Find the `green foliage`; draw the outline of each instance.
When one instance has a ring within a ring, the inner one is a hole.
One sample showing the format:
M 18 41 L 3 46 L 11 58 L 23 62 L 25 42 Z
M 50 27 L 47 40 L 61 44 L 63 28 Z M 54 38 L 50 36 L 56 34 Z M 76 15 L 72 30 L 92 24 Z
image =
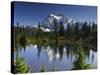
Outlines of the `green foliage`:
M 30 72 L 28 65 L 27 65 L 22 57 L 17 56 L 14 64 L 14 73 L 26 73 Z
M 82 47 L 82 40 L 80 38 L 79 44 L 78 48 L 77 46 L 78 53 L 77 53 L 75 61 L 73 62 L 74 68 L 73 67 L 74 70 L 85 69 L 89 69 L 90 67 L 90 65 L 85 63 L 85 59 L 86 59 L 84 51 Z

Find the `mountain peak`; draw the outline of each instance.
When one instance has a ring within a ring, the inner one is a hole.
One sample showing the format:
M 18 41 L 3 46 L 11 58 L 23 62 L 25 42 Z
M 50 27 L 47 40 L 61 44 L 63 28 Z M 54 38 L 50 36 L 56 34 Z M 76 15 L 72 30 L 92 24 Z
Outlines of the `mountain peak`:
M 62 19 L 62 16 L 59 16 L 54 14 L 50 14 L 50 17 L 52 17 L 58 20 Z
M 67 17 L 62 14 L 54 15 L 56 14 L 50 14 L 41 22 L 41 26 L 44 28 L 52 30 L 54 29 L 54 24 L 55 26 L 54 22 L 55 18 L 57 20 L 58 26 L 59 27 L 60 22 L 63 22 L 64 28 L 66 28 L 68 23 L 71 25 L 73 24 L 73 25 L 77 22 L 75 21 L 71 18 Z

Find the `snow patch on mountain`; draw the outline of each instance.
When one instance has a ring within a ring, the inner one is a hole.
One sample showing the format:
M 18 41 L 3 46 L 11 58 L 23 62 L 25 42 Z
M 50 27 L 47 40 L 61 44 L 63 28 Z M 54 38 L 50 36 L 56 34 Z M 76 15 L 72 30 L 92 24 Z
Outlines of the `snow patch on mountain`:
M 45 32 L 50 32 L 50 29 L 41 27 L 40 29 Z
M 62 19 L 62 16 L 57 16 L 53 14 L 50 14 L 51 17 L 53 17 L 58 20 Z

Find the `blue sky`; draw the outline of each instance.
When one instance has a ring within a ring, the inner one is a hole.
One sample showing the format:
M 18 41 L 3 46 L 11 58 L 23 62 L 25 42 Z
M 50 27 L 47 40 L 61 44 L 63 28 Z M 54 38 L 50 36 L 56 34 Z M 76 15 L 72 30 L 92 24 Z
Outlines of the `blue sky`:
M 44 19 L 50 14 L 52 13 L 53 14 L 62 14 L 66 16 L 67 17 L 69 17 L 77 21 L 82 21 L 80 22 L 89 21 L 97 23 L 97 7 L 93 6 L 85 6 L 71 5 L 51 4 L 36 3 L 24 2 L 15 2 L 14 5 L 14 23 L 15 25 L 17 21 L 18 23 L 19 21 L 20 25 L 36 25 Z

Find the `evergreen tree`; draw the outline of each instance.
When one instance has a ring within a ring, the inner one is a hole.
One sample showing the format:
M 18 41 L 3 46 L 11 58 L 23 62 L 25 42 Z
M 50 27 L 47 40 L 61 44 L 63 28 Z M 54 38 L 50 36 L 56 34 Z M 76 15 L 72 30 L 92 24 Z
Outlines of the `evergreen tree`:
M 59 36 L 64 36 L 64 27 L 63 22 L 60 22 L 59 34 Z
M 71 33 L 71 27 L 69 22 L 67 25 L 67 31 L 66 29 L 67 33 L 66 31 L 67 36 L 66 37 L 70 38 L 71 36 L 70 37 Z
M 41 34 L 40 23 L 38 25 L 37 37 L 38 38 L 40 38 L 41 35 L 39 34 Z
M 91 42 L 92 40 L 92 45 L 97 46 L 97 23 L 96 25 L 93 21 L 92 25 L 92 29 L 91 27 L 92 31 L 91 35 L 92 33 L 92 38 Z
M 80 39 L 79 42 L 77 49 L 78 50 L 75 61 L 73 63 L 74 67 L 73 68 L 74 70 L 85 69 L 89 69 L 90 68 L 90 64 L 86 64 L 85 60 L 86 58 L 84 51 L 82 47 L 82 39 Z
M 79 23 L 77 22 L 76 21 L 75 28 L 74 28 L 75 30 L 74 34 L 75 32 L 75 37 L 76 39 L 80 38 L 80 34 Z
M 88 31 L 87 28 L 88 30 L 87 22 L 85 22 L 82 26 L 81 32 L 82 34 L 82 38 L 85 39 L 88 37 L 88 33 L 87 35 Z
M 56 19 L 54 19 L 53 23 L 54 21 L 54 37 L 56 40 L 58 36 L 57 32 L 58 34 L 58 23 Z

